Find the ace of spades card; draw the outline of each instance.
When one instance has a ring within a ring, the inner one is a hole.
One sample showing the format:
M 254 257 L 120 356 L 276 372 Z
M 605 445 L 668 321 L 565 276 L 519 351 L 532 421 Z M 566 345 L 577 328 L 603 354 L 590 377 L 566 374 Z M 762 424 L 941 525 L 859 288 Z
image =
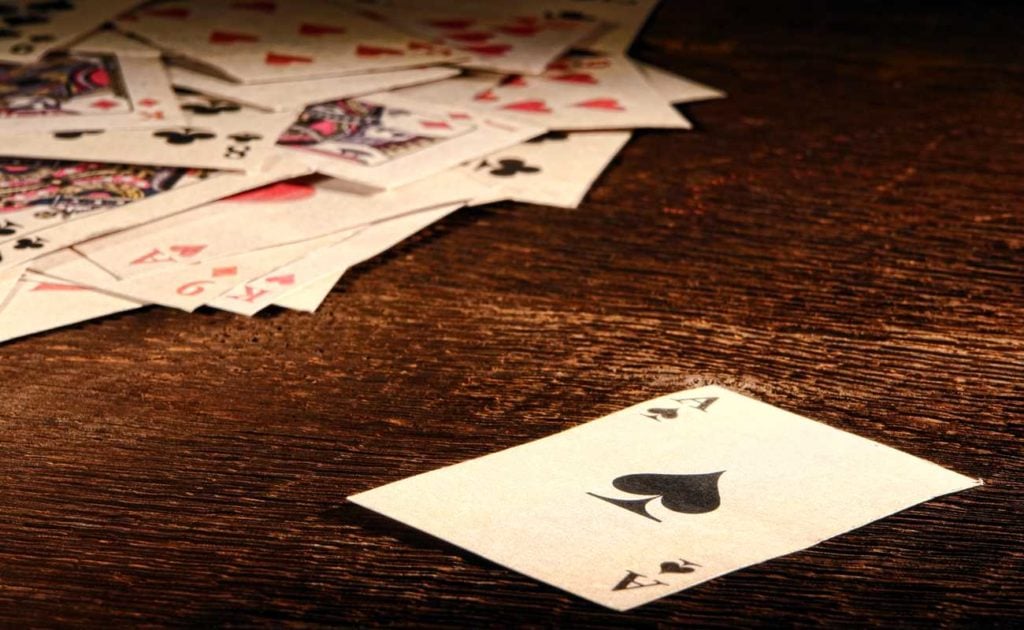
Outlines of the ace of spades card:
M 209 0 L 202 2 L 167 2 L 144 6 L 120 18 L 117 23 L 119 29 L 133 34 L 169 53 L 180 56 L 234 81 L 245 83 L 261 83 L 338 76 L 451 62 L 455 58 L 447 48 L 409 36 L 383 23 L 360 16 L 332 3 L 319 0 L 302 0 L 247 2 L 232 0 Z
M 350 500 L 530 576 L 616 610 L 626 610 L 741 568 L 791 553 L 932 498 L 978 485 L 977 481 L 902 452 L 714 386 L 670 394 L 533 442 L 399 481 L 352 496 Z
M 38 62 L 22 65 L 0 63 L 0 133 L 41 132 L 73 131 L 87 129 L 139 128 L 183 124 L 184 118 L 177 104 L 168 78 L 157 55 L 134 55 L 94 50 L 75 50 L 68 52 L 53 52 Z
M 37 62 L 48 51 L 68 44 L 135 4 L 136 0 L 39 0 L 26 2 L 0 1 L 0 62 L 25 63 Z

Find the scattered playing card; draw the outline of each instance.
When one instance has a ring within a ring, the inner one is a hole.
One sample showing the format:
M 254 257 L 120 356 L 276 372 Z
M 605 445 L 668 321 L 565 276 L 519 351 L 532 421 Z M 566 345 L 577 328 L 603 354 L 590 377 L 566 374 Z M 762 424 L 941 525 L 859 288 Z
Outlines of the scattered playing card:
M 271 111 L 300 110 L 311 104 L 354 97 L 390 89 L 447 79 L 460 74 L 457 69 L 439 66 L 388 71 L 301 81 L 286 81 L 263 84 L 238 84 L 181 67 L 170 67 L 170 76 L 174 85 Z
M 45 54 L 54 49 L 66 46 L 137 3 L 137 0 L 42 0 L 31 2 L 4 2 L 0 4 L 0 62 L 27 63 L 37 62 Z
M 248 83 L 257 83 L 337 76 L 450 62 L 456 58 L 448 48 L 411 37 L 383 23 L 354 14 L 335 4 L 316 0 L 241 2 L 234 0 L 207 0 L 200 3 L 176 1 L 144 6 L 122 17 L 117 23 L 118 28 L 138 36 L 167 52 L 183 56 L 232 80 Z
M 465 167 L 466 171 L 501 193 L 501 197 L 521 202 L 569 208 L 574 208 L 579 205 L 595 180 L 630 138 L 630 132 L 557 132 L 552 132 L 490 155 Z
M 307 108 L 278 142 L 319 172 L 342 180 L 370 191 L 392 189 L 450 169 L 466 161 L 541 134 L 543 129 L 526 123 L 513 123 L 496 116 L 485 116 L 463 109 L 427 104 L 385 92 L 361 98 L 327 102 Z
M 401 521 L 520 572 L 616 610 L 627 610 L 723 574 L 803 549 L 929 499 L 982 483 L 908 454 L 712 385 L 662 396 L 540 440 L 396 482 L 350 497 L 351 501 Z

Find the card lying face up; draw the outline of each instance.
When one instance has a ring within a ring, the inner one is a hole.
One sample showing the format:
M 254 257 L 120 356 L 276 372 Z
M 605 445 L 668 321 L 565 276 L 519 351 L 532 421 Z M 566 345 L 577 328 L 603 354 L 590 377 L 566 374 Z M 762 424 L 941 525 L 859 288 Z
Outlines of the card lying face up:
M 510 568 L 610 608 L 624 611 L 743 567 L 803 549 L 934 497 L 973 487 L 982 483 L 908 454 L 712 385 L 662 396 L 540 440 L 396 482 L 349 497 L 355 503 L 401 521 Z

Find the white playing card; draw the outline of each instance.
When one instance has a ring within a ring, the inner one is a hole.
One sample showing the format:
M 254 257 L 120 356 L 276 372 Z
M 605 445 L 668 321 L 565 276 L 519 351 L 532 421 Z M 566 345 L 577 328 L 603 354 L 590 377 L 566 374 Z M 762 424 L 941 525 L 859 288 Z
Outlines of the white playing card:
M 52 278 L 71 282 L 140 302 L 157 304 L 191 312 L 245 280 L 258 277 L 273 269 L 299 258 L 319 248 L 335 243 L 348 235 L 326 237 L 224 257 L 191 265 L 177 265 L 166 271 L 124 279 L 117 278 L 77 252 L 72 257 L 65 254 L 67 249 L 31 262 L 32 270 Z
M 479 86 L 484 80 L 484 74 L 465 79 L 456 78 L 429 85 L 398 90 L 399 95 L 469 107 L 523 123 L 538 125 L 550 130 L 602 130 L 644 128 L 690 128 L 690 123 L 678 112 L 650 85 L 631 60 L 621 56 L 573 53 L 556 60 L 541 76 L 514 75 L 501 78 L 491 74 L 494 84 L 480 87 L 469 101 L 451 99 L 465 94 L 470 85 Z
M 169 71 L 173 84 L 214 96 L 235 101 L 269 111 L 301 110 L 308 105 L 327 101 L 354 97 L 394 88 L 442 80 L 459 75 L 458 69 L 440 66 L 396 70 L 384 72 L 298 81 L 285 81 L 262 84 L 238 84 L 174 65 Z
M 726 94 L 719 90 L 651 65 L 639 62 L 633 62 L 652 87 L 670 103 L 679 104 L 714 99 L 725 98 Z
M 408 32 L 430 41 L 440 41 L 458 52 L 469 55 L 469 59 L 459 62 L 460 66 L 504 73 L 540 74 L 547 65 L 576 42 L 594 35 L 600 25 L 597 21 L 579 16 L 575 19 L 551 16 L 538 8 L 526 12 L 519 3 L 513 4 L 441 1 L 429 2 L 418 0 L 414 2 L 397 2 L 389 6 L 380 5 L 376 10 L 389 22 Z
M 289 291 L 280 296 L 274 301 L 274 305 L 291 310 L 312 313 L 316 311 L 328 296 L 344 274 L 344 272 L 335 272 Z
M 24 273 L 28 268 L 28 264 L 23 264 L 0 271 L 0 309 L 10 299 L 17 284 Z
M 0 136 L 0 156 L 167 166 L 242 171 L 257 168 L 273 153 L 276 140 L 294 119 L 294 114 L 257 112 L 244 115 L 222 116 L 199 120 L 199 116 L 188 115 L 185 125 L 159 127 L 151 129 L 79 129 L 72 131 L 36 132 L 28 127 L 14 134 Z
M 23 64 L 36 62 L 48 51 L 64 47 L 137 3 L 137 0 L 42 0 L 34 2 L 6 2 L 0 5 L 0 62 L 10 62 Z
M 337 5 L 316 0 L 263 1 L 207 0 L 201 3 L 167 2 L 143 7 L 118 20 L 118 28 L 133 33 L 165 51 L 184 56 L 233 80 L 245 83 L 258 83 L 328 77 L 449 62 L 455 58 L 447 48 L 415 39 L 385 24 L 356 15 Z
M 466 172 L 502 193 L 502 197 L 516 201 L 567 208 L 576 208 L 582 201 L 592 184 L 630 138 L 630 132 L 613 131 L 609 132 L 553 132 L 495 153 L 465 166 Z
M 524 9 L 539 5 L 550 17 L 561 18 L 586 19 L 599 21 L 603 24 L 594 35 L 577 43 L 576 47 L 596 51 L 617 54 L 625 53 L 630 46 L 659 0 L 527 0 L 516 4 Z
M 157 55 L 127 54 L 102 50 L 102 45 L 64 55 L 54 53 L 35 63 L 24 65 L 0 65 L 0 133 L 56 131 L 72 131 L 80 129 L 148 128 L 184 124 L 184 118 L 173 95 L 170 82 Z
M 10 298 L 0 311 L 0 342 L 97 318 L 141 307 L 141 304 L 75 284 L 51 279 L 32 272 L 26 272 L 15 288 Z
M 90 238 L 150 222 L 231 195 L 310 172 L 306 165 L 278 156 L 271 156 L 262 166 L 246 174 L 216 173 L 169 168 L 148 168 L 90 163 L 11 160 L 0 159 L 0 204 L 6 211 L 0 222 L 0 269 L 9 268 Z
M 212 301 L 208 302 L 210 306 L 248 316 L 252 316 L 273 303 L 295 287 L 327 277 L 337 277 L 338 271 L 342 272 L 391 248 L 406 238 L 464 206 L 460 203 L 390 218 L 363 228 L 349 237 L 311 252 L 305 256 L 237 286 Z
M 537 441 L 402 480 L 350 497 L 353 502 L 399 520 L 525 574 L 616 610 L 626 610 L 729 572 L 799 550 L 924 501 L 978 485 L 977 481 L 891 448 L 711 385 L 663 396 Z
M 385 92 L 365 97 L 323 103 L 307 108 L 279 141 L 284 150 L 304 161 L 319 172 L 342 180 L 367 191 L 389 190 L 440 173 L 465 161 L 523 141 L 544 132 L 541 128 L 529 124 L 509 122 L 497 116 L 480 115 L 464 109 L 427 104 Z
M 461 172 L 451 171 L 396 190 L 369 196 L 352 193 L 329 178 L 318 177 L 280 183 L 216 202 L 183 214 L 80 244 L 76 249 L 119 278 L 128 278 L 167 270 L 176 265 L 186 265 L 253 250 L 325 236 L 417 210 L 469 200 L 486 192 L 487 188 Z

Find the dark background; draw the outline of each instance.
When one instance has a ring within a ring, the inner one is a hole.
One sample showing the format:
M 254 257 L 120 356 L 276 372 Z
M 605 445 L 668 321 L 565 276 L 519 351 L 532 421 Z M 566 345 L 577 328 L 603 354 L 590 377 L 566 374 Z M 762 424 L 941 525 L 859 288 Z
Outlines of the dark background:
M 1023 620 L 1022 450 L 1024 398 L 1024 65 L 1021 9 L 1009 3 L 667 3 L 658 11 L 634 49 L 634 56 L 729 91 L 730 99 L 687 107 L 696 132 L 639 132 L 577 212 L 507 203 L 462 211 L 346 276 L 316 316 L 277 311 L 250 319 L 209 311 L 192 316 L 156 307 L 0 345 L 0 626 L 141 624 L 306 625 L 813 625 L 1010 626 Z M 987 481 L 985 486 L 919 506 L 799 553 L 731 574 L 626 614 L 612 613 L 345 502 L 348 494 L 539 438 L 657 395 L 703 383 L 719 383 Z

